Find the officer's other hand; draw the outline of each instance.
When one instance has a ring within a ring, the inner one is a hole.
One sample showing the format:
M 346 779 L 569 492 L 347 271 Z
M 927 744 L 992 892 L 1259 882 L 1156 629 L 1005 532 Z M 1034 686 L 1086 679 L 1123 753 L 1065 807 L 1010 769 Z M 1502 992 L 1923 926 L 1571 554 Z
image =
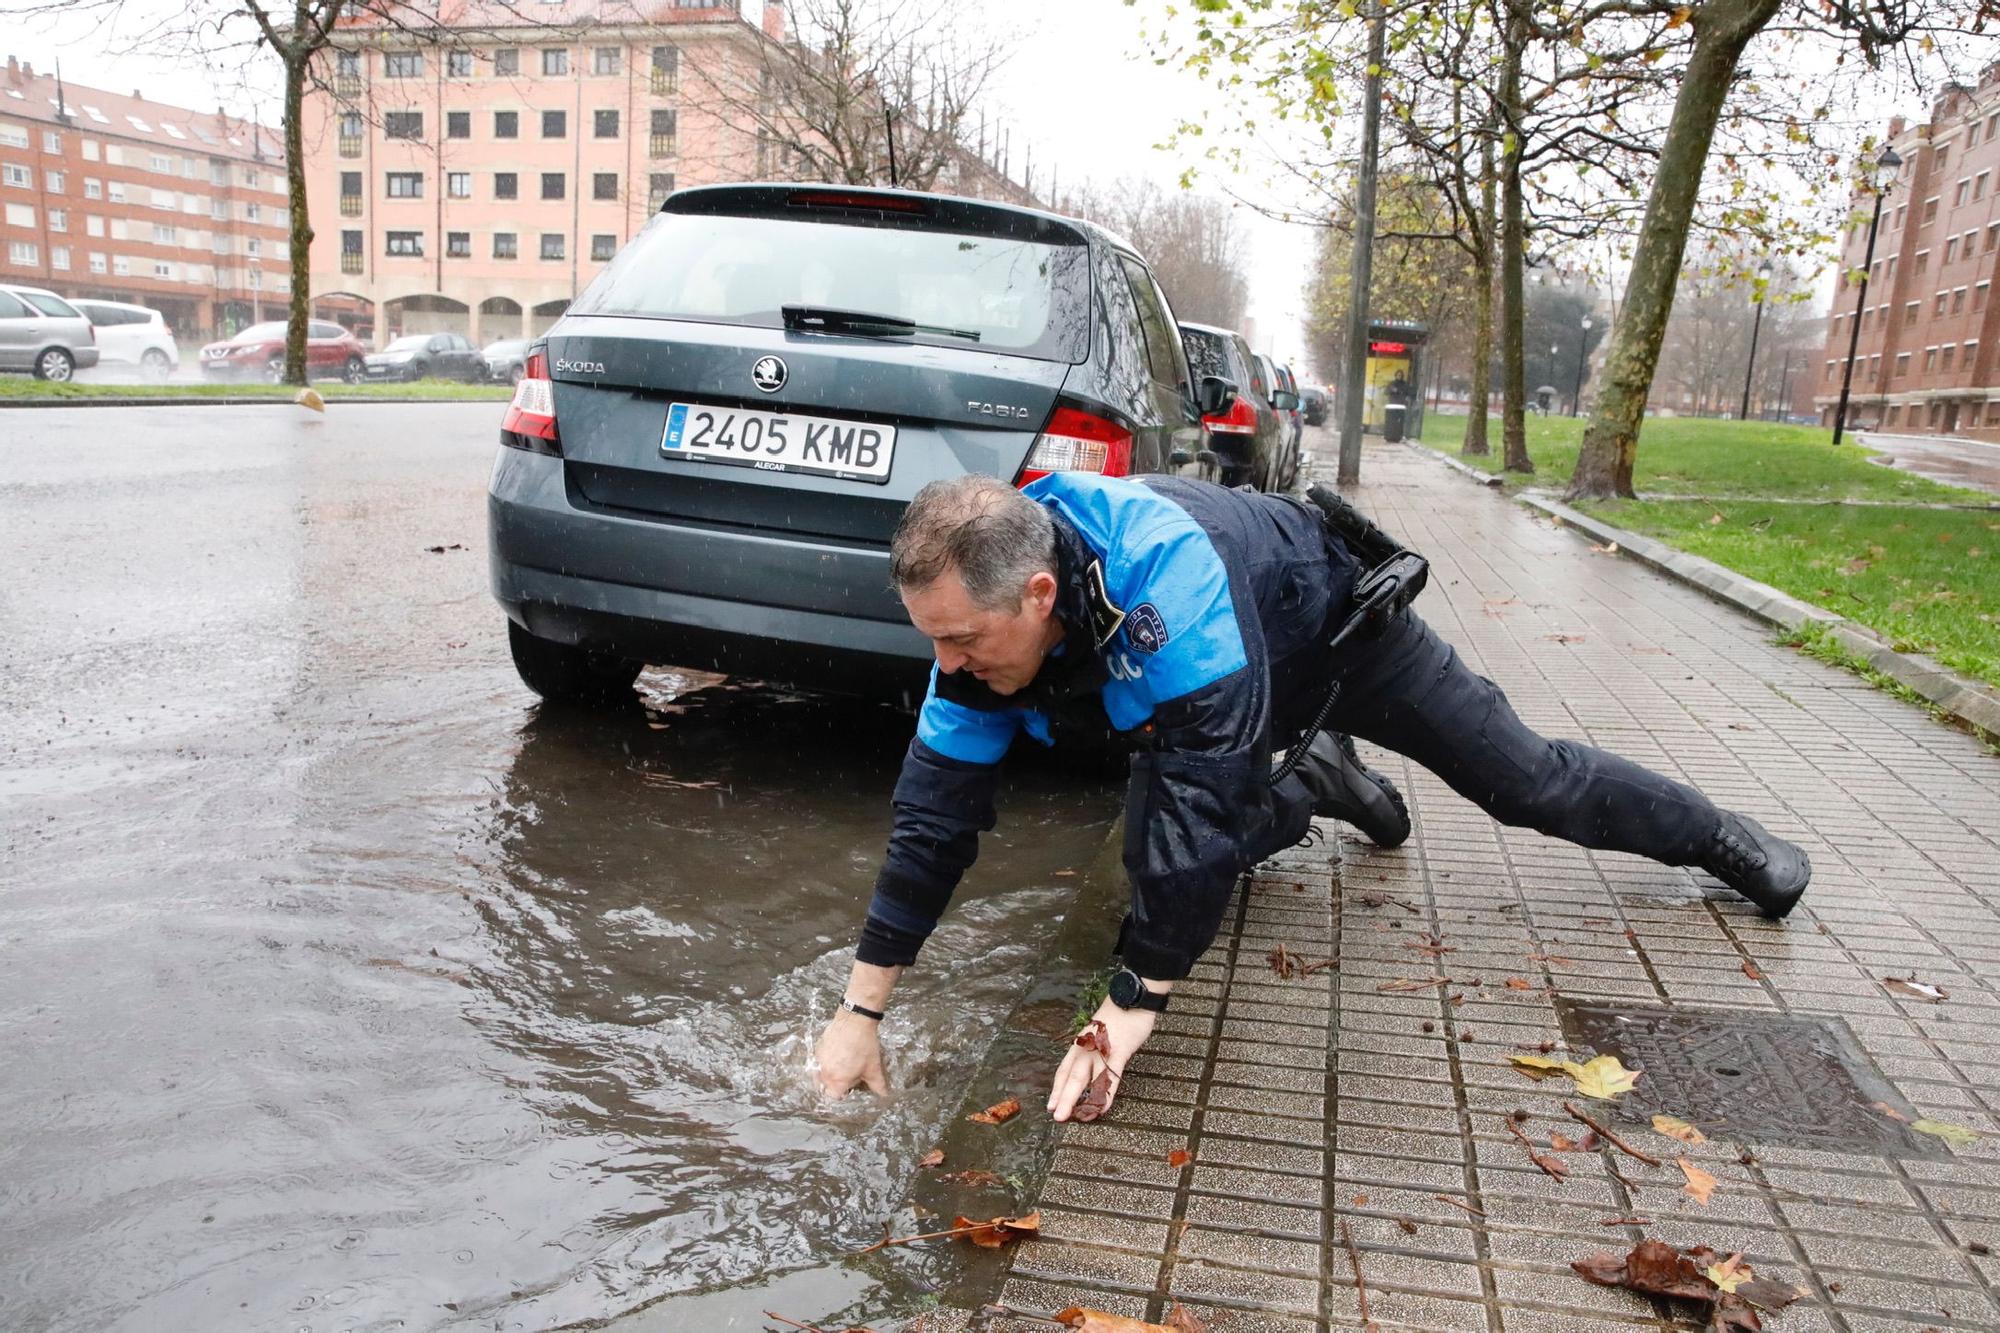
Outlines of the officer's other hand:
M 829 1097 L 842 1097 L 859 1085 L 880 1096 L 887 1096 L 890 1090 L 883 1063 L 877 1022 L 843 1010 L 837 1012 L 824 1031 L 816 1048 L 817 1078 L 822 1092 Z
M 1071 1043 L 1064 1059 L 1056 1073 L 1047 1108 L 1058 1123 L 1069 1120 L 1078 1101 L 1108 1064 L 1112 1077 L 1106 1109 L 1115 1098 L 1127 1064 L 1150 1036 L 1158 1016 L 1153 1011 L 1140 1009 L 1126 1010 L 1106 999 L 1092 1017 L 1103 1024 L 1110 1051 L 1108 1060 L 1095 1051 Z

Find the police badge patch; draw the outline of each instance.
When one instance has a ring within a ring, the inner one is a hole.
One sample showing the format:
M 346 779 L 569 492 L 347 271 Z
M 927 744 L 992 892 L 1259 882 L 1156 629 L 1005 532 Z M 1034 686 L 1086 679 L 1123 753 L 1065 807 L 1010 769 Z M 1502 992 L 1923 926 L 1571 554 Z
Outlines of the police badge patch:
M 1162 617 L 1152 603 L 1141 603 L 1127 614 L 1125 628 L 1134 647 L 1148 654 L 1155 653 L 1169 641 L 1169 634 Z

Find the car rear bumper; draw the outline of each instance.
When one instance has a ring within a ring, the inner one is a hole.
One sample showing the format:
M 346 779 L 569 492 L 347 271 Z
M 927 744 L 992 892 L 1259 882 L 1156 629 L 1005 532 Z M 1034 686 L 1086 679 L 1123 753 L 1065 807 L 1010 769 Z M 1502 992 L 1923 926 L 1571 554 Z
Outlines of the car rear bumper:
M 892 698 L 921 695 L 931 659 L 928 642 L 903 620 L 888 587 L 888 550 L 803 536 L 607 511 L 570 494 L 561 459 L 501 447 L 488 496 L 490 574 L 493 593 L 510 617 L 539 637 L 606 650 L 653 663 L 752 675 L 800 686 L 841 689 Z
M 74 363 L 77 368 L 84 369 L 95 367 L 99 364 L 101 356 L 101 349 L 94 347 L 77 347 L 70 349 L 74 358 Z

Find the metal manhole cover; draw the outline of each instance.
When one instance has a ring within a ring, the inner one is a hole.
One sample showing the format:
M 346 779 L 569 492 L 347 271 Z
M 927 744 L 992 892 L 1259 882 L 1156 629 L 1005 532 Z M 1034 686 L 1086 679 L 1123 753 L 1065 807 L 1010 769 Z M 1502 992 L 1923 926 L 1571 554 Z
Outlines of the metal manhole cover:
M 1918 1158 L 1946 1156 L 1942 1148 L 1870 1105 L 1881 1102 L 1912 1121 L 1922 1118 L 1875 1069 L 1844 1022 L 1767 1014 L 1581 1005 L 1557 1001 L 1561 1025 L 1571 1045 L 1618 1057 L 1628 1067 L 1645 1072 L 1634 1092 L 1617 1100 L 1618 1115 L 1644 1124 L 1658 1111 L 1683 1118 L 1711 1135 L 1794 1148 Z

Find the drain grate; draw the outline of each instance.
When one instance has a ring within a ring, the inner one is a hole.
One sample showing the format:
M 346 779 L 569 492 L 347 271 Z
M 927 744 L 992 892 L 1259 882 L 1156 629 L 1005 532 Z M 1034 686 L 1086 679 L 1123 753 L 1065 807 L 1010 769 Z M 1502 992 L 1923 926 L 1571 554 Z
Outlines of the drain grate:
M 1679 1116 L 1712 1135 L 1793 1148 L 1911 1158 L 1945 1157 L 1942 1146 L 1913 1133 L 1871 1104 L 1882 1103 L 1913 1121 L 1921 1117 L 1876 1069 L 1844 1022 L 1767 1014 L 1583 1005 L 1557 1001 L 1562 1028 L 1571 1045 L 1618 1057 L 1627 1067 L 1645 1072 L 1634 1092 L 1617 1100 L 1619 1115 L 1644 1123 L 1657 1111 Z

